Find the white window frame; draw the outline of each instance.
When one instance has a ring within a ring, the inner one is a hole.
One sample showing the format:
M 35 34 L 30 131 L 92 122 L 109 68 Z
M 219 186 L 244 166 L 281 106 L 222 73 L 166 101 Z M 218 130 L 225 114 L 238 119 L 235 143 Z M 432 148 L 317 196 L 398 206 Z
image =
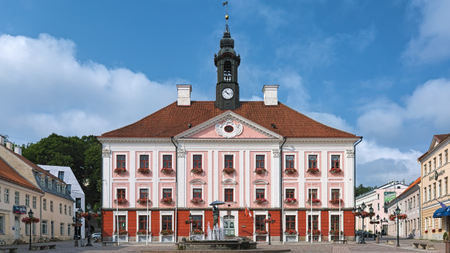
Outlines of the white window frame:
M 31 195 L 27 194 L 25 196 L 25 205 L 26 207 L 30 207 L 30 196 Z
M 297 233 L 296 240 L 294 241 L 298 242 L 298 238 L 299 232 L 297 229 L 298 229 L 298 211 L 285 211 L 285 216 L 284 214 L 282 223 L 283 222 L 281 226 L 286 230 L 286 226 L 285 228 L 286 222 L 286 216 L 295 216 L 295 226 Z M 282 241 L 286 242 L 286 236 L 287 236 L 283 231 L 283 236 L 284 240 Z M 296 189 L 294 188 L 285 188 L 288 189 Z
M 45 184 L 45 178 L 43 174 L 40 178 L 41 180 L 41 186 L 43 186 L 44 188 Z
M 344 231 L 343 222 L 343 212 L 342 210 L 340 214 L 339 211 L 329 211 L 328 218 L 329 222 L 329 226 L 328 231 L 329 231 L 331 231 L 331 218 L 332 214 L 334 216 L 338 215 L 339 217 L 339 238 L 340 236 L 340 231 Z M 327 241 L 331 241 L 331 236 L 329 235 L 328 238 L 329 240 Z M 330 233 L 328 232 L 328 234 Z
M 151 202 L 151 188 L 149 187 L 138 187 L 136 195 L 137 195 L 136 198 L 136 202 L 140 197 L 140 190 L 143 189 L 147 189 L 147 192 L 148 198 Z M 150 203 L 149 204 L 150 206 Z
M 253 213 L 253 241 L 256 242 L 262 242 L 264 241 L 256 241 L 256 236 L 263 236 L 261 235 L 257 235 L 254 233 L 256 230 L 256 216 L 262 215 L 266 217 L 267 220 L 268 214 L 270 212 L 266 211 L 260 211 L 254 210 Z M 265 242 L 268 242 L 268 239 L 270 235 L 269 232 L 266 236 L 266 240 Z M 267 226 L 269 224 L 266 224 L 266 228 Z M 268 229 L 267 231 L 269 231 Z
M 305 195 L 307 201 L 309 197 L 309 190 L 312 189 L 316 189 L 317 191 L 317 196 L 320 201 L 321 201 L 321 205 L 323 205 L 323 200 L 320 198 L 321 194 L 320 196 L 320 191 L 319 187 L 316 187 L 312 186 L 314 187 L 307 186 L 306 197 Z M 331 195 L 331 190 L 330 193 Z
M 201 157 L 201 161 L 202 169 L 205 171 L 206 170 L 204 160 L 204 156 L 206 156 L 202 153 L 191 153 L 191 164 L 188 166 L 192 169 L 194 168 L 193 166 L 194 158 L 192 157 L 200 155 Z
M 57 192 L 61 192 L 61 185 L 58 181 L 57 186 Z
M 230 182 L 233 181 L 235 183 L 225 183 L 227 180 L 225 180 L 223 184 L 223 188 L 222 191 L 223 189 L 222 195 L 223 193 L 223 199 L 225 203 L 237 203 L 236 198 L 236 186 L 235 188 L 236 183 L 234 181 L 234 180 L 230 180 Z M 232 189 L 233 191 L 233 202 L 228 202 L 230 201 L 225 202 L 225 189 Z
M 48 180 L 48 187 L 47 185 L 48 189 L 52 189 L 52 180 L 49 176 L 47 180 Z
M 118 213 L 115 209 L 113 212 L 113 218 L 114 216 L 113 223 L 113 231 L 119 231 L 118 227 L 117 229 L 118 221 L 118 216 L 125 216 L 126 226 L 126 231 L 131 232 L 129 231 L 128 230 L 129 225 L 128 218 L 128 211 L 120 211 L 119 209 Z M 117 237 L 120 235 L 113 235 L 113 237 Z M 127 237 L 127 242 L 128 240 L 128 235 Z M 120 187 L 119 189 L 121 189 Z
M 4 202 L 6 203 L 10 203 L 9 198 L 9 189 L 7 188 L 3 189 L 5 190 L 4 195 Z
M 15 191 L 15 203 L 14 201 L 15 205 L 20 205 L 20 192 L 19 191 Z
M 319 153 L 311 152 L 313 153 L 308 153 L 307 155 L 306 168 L 305 173 L 309 168 L 309 156 L 316 156 L 317 158 L 317 167 L 319 170 L 320 171 L 322 170 L 321 165 L 321 161 L 320 163 L 321 159 L 321 154 Z
M 64 234 L 64 223 L 60 223 L 60 235 L 63 236 Z
M 163 199 L 163 194 L 164 194 L 163 190 L 166 189 L 171 189 L 172 195 L 172 200 L 176 199 L 174 197 L 175 193 L 174 192 L 173 187 L 169 186 L 170 187 L 162 187 L 161 190 L 160 195 L 161 193 L 160 198 L 161 199 Z
M 41 224 L 41 233 L 45 235 L 48 235 L 49 230 L 48 227 L 48 222 L 47 220 L 43 220 Z M 45 230 L 44 232 L 44 228 L 45 226 Z
M 264 156 L 264 169 L 266 169 L 268 171 L 267 156 L 265 153 L 255 153 L 253 154 L 254 168 L 252 168 L 253 172 L 256 168 L 257 158 L 257 156 Z
M 160 211 L 160 216 L 159 218 L 160 222 L 159 231 L 162 231 L 162 216 L 172 216 L 172 229 L 174 232 L 174 234 L 170 235 L 163 235 L 158 232 L 159 236 L 159 241 L 162 242 L 162 237 L 165 236 L 172 236 L 172 241 L 169 243 L 173 243 L 174 242 L 174 238 L 176 231 L 174 229 L 175 225 L 174 216 L 174 211 Z
M 235 159 L 237 155 L 233 153 L 222 153 L 222 165 L 218 165 L 221 166 L 222 166 L 222 170 L 225 169 L 225 156 L 232 156 L 233 158 L 233 168 L 237 171 L 238 171 L 236 167 L 237 166 L 236 161 L 236 159 Z M 235 177 L 235 175 L 232 176 Z
M 44 198 L 43 201 L 43 210 L 47 211 L 47 199 Z
M 270 202 L 267 195 L 268 195 L 267 187 L 265 184 L 264 187 L 262 187 L 259 185 L 258 185 L 254 187 L 254 199 L 252 201 L 253 203 L 256 199 L 256 191 L 262 189 L 264 189 L 264 196 L 266 197 L 264 197 L 270 204 Z
M 32 198 L 33 204 L 32 202 L 33 209 L 36 209 L 37 205 L 37 198 L 38 197 L 34 196 Z
M 306 220 L 305 222 L 306 228 L 305 235 L 306 233 L 305 240 L 308 241 L 309 241 L 309 236 L 307 235 L 308 225 L 308 217 L 311 215 L 317 215 L 318 217 L 318 228 L 321 228 L 321 211 L 316 211 L 310 212 L 312 211 L 308 210 L 306 212 Z M 318 237 L 318 241 L 320 242 L 322 238 L 322 237 L 320 234 Z

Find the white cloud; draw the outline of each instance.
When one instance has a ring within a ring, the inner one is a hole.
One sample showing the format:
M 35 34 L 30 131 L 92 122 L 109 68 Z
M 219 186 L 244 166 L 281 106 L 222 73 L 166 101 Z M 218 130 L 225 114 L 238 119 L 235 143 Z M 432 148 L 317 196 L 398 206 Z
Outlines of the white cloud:
M 450 30 L 447 25 L 450 24 L 450 1 L 444 0 L 435 0 L 431 1 L 417 0 L 412 3 L 414 11 L 418 10 L 419 16 L 419 22 L 417 34 L 411 38 L 403 55 L 405 61 L 410 64 L 421 64 L 434 63 L 450 59 L 450 56 Z
M 189 83 L 184 80 L 169 80 L 165 83 L 160 83 L 149 80 L 144 74 L 135 72 L 124 68 L 108 69 L 103 65 L 90 61 L 82 63 L 76 59 L 75 43 L 69 40 L 55 38 L 42 33 L 38 38 L 4 35 L 0 35 L 0 89 L 2 97 L 0 101 L 0 117 L 3 121 L 2 131 L 12 135 L 22 135 L 26 132 L 38 139 L 54 132 L 63 135 L 75 135 L 100 134 L 136 121 L 154 111 L 171 103 L 176 100 L 177 95 L 175 83 Z
M 327 113 L 313 112 L 308 112 L 307 115 L 313 119 L 321 123 L 331 127 L 351 133 L 354 133 L 354 129 L 346 122 L 346 120 L 341 118 L 341 117 L 331 114 Z

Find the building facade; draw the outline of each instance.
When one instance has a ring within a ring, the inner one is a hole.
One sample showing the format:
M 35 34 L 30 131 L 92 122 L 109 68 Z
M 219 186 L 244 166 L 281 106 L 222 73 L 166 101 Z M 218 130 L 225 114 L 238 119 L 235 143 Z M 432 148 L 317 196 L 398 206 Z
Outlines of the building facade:
M 442 208 L 441 203 L 446 206 L 450 206 L 448 179 L 450 175 L 449 155 L 448 152 L 450 148 L 450 134 L 434 135 L 427 152 L 417 159 L 421 166 L 421 186 L 422 200 L 421 207 L 422 237 L 425 239 L 431 239 L 442 240 L 443 233 L 445 232 L 449 233 L 450 225 L 449 213 L 445 216 L 435 215 L 438 209 Z
M 64 166 L 42 165 L 37 165 L 66 183 L 66 189 L 70 195 L 75 201 L 72 206 L 71 211 L 71 215 L 74 216 L 76 211 L 85 206 L 85 194 L 82 188 L 70 167 Z M 86 229 L 81 229 L 79 235 L 80 233 L 81 238 L 85 238 L 86 233 Z M 86 223 L 85 219 L 81 217 L 82 228 L 86 227 L 85 223 Z M 87 210 L 82 210 L 85 211 Z
M 386 223 L 370 224 L 371 218 L 373 221 L 375 217 L 379 214 L 380 220 L 388 219 L 389 214 L 387 213 L 386 204 L 388 203 L 404 192 L 407 187 L 404 182 L 400 181 L 391 181 L 375 189 L 364 194 L 360 195 L 356 197 L 356 207 L 360 206 L 363 202 L 366 206 L 365 212 L 369 212 L 369 208 L 372 207 L 374 211 L 374 217 L 370 218 L 368 217 L 364 218 L 364 231 L 368 231 L 370 230 L 374 232 L 379 231 L 388 231 L 388 226 Z M 363 230 L 363 219 L 359 217 L 355 217 L 355 230 Z
M 387 213 L 390 217 L 388 225 L 388 235 L 395 236 L 397 235 L 397 221 L 396 217 L 395 219 L 390 215 L 394 214 L 398 205 L 400 212 L 403 216 L 398 221 L 399 222 L 398 226 L 399 236 L 405 238 L 410 238 L 419 239 L 421 236 L 420 225 L 420 186 L 421 178 L 419 177 L 402 193 L 393 200 L 387 204 L 388 213 Z
M 220 42 L 220 49 L 213 59 L 217 69 L 216 101 L 191 101 L 192 86 L 188 85 L 177 85 L 178 93 L 177 101 L 135 123 L 99 136 L 103 151 L 103 195 L 102 202 L 103 226 L 102 230 L 104 238 L 116 239 L 115 231 L 123 234 L 121 240 L 135 241 L 144 240 L 136 232 L 148 230 L 152 241 L 174 242 L 195 232 L 206 238 L 213 223 L 213 210 L 209 204 L 217 200 L 223 202 L 219 207 L 219 225 L 226 237 L 247 237 L 255 241 L 279 241 L 330 240 L 342 231 L 348 239 L 354 239 L 354 219 L 351 212 L 354 202 L 355 146 L 362 139 L 355 135 L 329 127 L 313 120 L 279 102 L 277 94 L 278 85 L 267 85 L 263 87 L 264 101 L 256 102 L 240 101 L 237 75 L 240 58 L 234 50 L 234 42 L 227 28 Z M 308 235 L 309 228 L 313 230 L 313 235 Z M 336 231 L 336 235 L 331 235 L 329 231 Z M 266 221 L 271 215 L 272 222 Z
M 67 190 L 64 182 L 25 158 L 21 154 L 21 150 L 17 148 L 15 152 L 0 144 L 0 156 L 6 164 L 28 181 L 31 185 L 40 190 L 40 194 L 29 195 L 28 199 L 26 192 L 23 199 L 20 192 L 14 194 L 14 204 L 19 203 L 28 213 L 27 200 L 34 213 L 34 217 L 39 218 L 40 222 L 36 224 L 36 231 L 31 231 L 34 238 L 42 236 L 50 238 L 56 238 L 64 240 L 71 239 L 73 235 L 72 220 L 72 208 L 74 201 Z M 16 225 L 18 220 L 20 221 L 21 231 L 19 235 L 20 238 L 26 238 L 25 233 L 27 229 L 21 221 L 23 217 L 28 217 L 27 213 L 21 211 L 13 215 L 14 219 L 14 225 Z M 32 197 L 36 197 L 36 209 L 33 209 L 35 199 Z M 10 198 L 12 193 L 9 190 Z M 11 143 L 6 145 L 11 147 Z M 17 229 L 14 226 L 14 231 Z

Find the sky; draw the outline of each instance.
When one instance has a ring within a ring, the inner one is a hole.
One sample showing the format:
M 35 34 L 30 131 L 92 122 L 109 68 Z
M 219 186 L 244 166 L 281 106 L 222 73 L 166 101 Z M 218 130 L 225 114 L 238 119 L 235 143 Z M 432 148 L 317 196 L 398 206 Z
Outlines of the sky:
M 420 176 L 420 167 L 416 159 L 427 151 L 434 134 L 450 133 L 450 28 L 450 1 L 345 0 L 335 1 L 316 0 L 252 1 L 229 0 L 228 8 L 230 33 L 235 42 L 235 51 L 241 55 L 239 78 L 241 100 L 263 100 L 262 86 L 266 84 L 279 84 L 279 101 L 296 110 L 322 123 L 364 137 L 357 147 L 357 185 L 379 186 L 393 180 L 412 182 Z M 97 135 L 132 123 L 177 100 L 176 84 L 192 84 L 192 100 L 215 100 L 216 70 L 213 60 L 224 32 L 226 7 L 222 6 L 222 1 L 173 0 L 169 1 L 45 1 L 0 1 L 0 133 L 16 144 L 34 143 L 54 133 L 65 136 Z

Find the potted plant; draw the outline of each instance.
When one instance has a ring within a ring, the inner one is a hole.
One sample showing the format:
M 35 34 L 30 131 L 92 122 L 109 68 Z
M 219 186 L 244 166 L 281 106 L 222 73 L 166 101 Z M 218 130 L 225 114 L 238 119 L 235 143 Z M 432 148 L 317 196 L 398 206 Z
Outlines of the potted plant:
M 320 204 L 321 201 L 318 199 L 308 199 L 306 202 L 311 205 L 312 203 L 312 205 L 319 204 Z
M 147 202 L 150 203 L 151 201 L 147 198 L 139 198 L 137 201 L 138 204 L 146 204 Z
M 148 168 L 139 168 L 138 171 L 138 173 L 147 174 L 151 173 L 150 172 L 150 169 Z
M 256 168 L 254 172 L 259 175 L 266 173 L 268 171 L 264 168 Z
M 329 172 L 335 174 L 340 173 L 343 171 L 339 168 L 331 168 Z
M 255 233 L 257 235 L 266 235 L 269 233 L 265 230 L 256 230 Z
M 127 172 L 126 168 L 117 168 L 113 171 L 118 174 L 119 174 Z
M 71 225 L 74 227 L 81 227 L 82 225 L 82 223 L 72 223 Z
M 447 232 L 444 232 L 443 237 L 443 239 L 446 243 L 449 239 L 449 237 Z
M 191 234 L 196 235 L 203 235 L 204 233 L 205 232 L 200 229 L 194 229 L 191 233 Z
M 166 197 L 162 199 L 161 202 L 161 203 L 165 204 L 169 204 L 173 203 L 173 201 L 172 197 Z
M 163 235 L 171 235 L 175 232 L 173 230 L 169 229 L 164 229 L 166 230 L 161 230 L 160 234 Z
M 201 168 L 193 168 L 192 170 L 191 168 L 191 173 L 198 174 L 199 174 L 203 173 L 203 169 Z
M 297 235 L 297 231 L 296 231 L 292 229 L 286 229 L 284 233 L 286 234 L 284 235 Z
M 334 236 L 339 235 L 339 231 L 337 230 L 331 230 L 330 233 L 330 235 L 336 235 Z
M 318 168 L 309 168 L 307 171 L 307 173 L 316 174 L 320 172 Z
M 146 229 L 142 229 L 140 230 L 139 230 L 135 233 L 138 235 L 146 235 L 148 231 Z M 149 232 L 148 234 L 150 234 Z
M 126 235 L 129 233 L 127 231 L 123 229 L 119 229 L 119 235 Z M 117 235 L 117 230 L 116 230 L 112 233 L 115 235 Z
M 425 230 L 424 233 L 428 233 L 428 230 Z
M 175 171 L 171 168 L 162 168 L 161 171 L 161 173 L 166 174 L 170 174 L 174 172 Z
M 297 172 L 298 171 L 294 168 L 288 168 L 284 170 L 284 173 L 289 174 L 293 174 Z
M 225 168 L 224 167 L 223 172 L 229 175 L 235 173 L 236 170 L 233 168 Z
M 297 202 L 296 198 L 287 198 L 283 201 L 288 204 L 297 203 Z
M 342 203 L 343 203 L 343 200 L 341 199 L 333 199 L 328 202 L 335 205 L 337 204 Z
M 197 204 L 205 202 L 202 200 L 204 199 L 198 198 L 194 198 L 189 201 L 193 204 Z
M 258 198 L 253 202 L 257 204 L 267 203 L 268 202 L 267 199 L 263 198 Z
M 269 219 L 264 219 L 265 224 L 266 223 L 270 223 L 271 224 L 275 223 L 275 220 L 271 218 Z
M 435 233 L 436 230 L 434 229 L 432 229 L 432 233 Z
M 317 229 L 313 229 L 312 235 L 315 236 L 317 236 L 321 234 L 321 231 Z M 307 234 L 310 235 L 311 234 L 311 230 L 309 229 L 308 228 Z
M 31 217 L 25 217 L 22 219 L 22 223 L 23 222 L 26 224 L 37 223 L 39 222 L 39 218 Z
M 128 201 L 124 198 L 119 198 L 115 200 L 114 199 L 114 203 L 119 204 L 126 204 Z

